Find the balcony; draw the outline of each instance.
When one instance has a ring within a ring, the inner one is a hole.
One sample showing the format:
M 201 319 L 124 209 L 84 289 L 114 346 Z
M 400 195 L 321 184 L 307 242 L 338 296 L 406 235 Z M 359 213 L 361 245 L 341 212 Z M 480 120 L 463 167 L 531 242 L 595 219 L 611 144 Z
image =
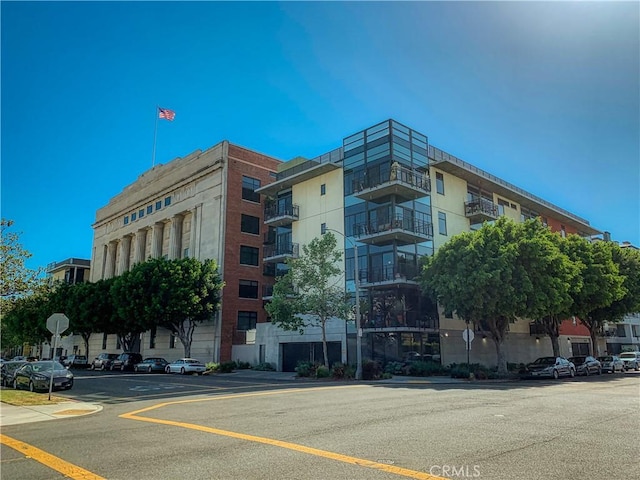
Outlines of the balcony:
M 413 331 L 436 330 L 439 328 L 438 319 L 422 318 L 418 318 L 416 312 L 409 311 L 399 315 L 389 315 L 385 316 L 381 314 L 376 314 L 370 319 L 364 322 L 363 327 L 363 332 L 376 333 L 404 331 Z
M 264 213 L 264 223 L 269 226 L 274 227 L 290 224 L 299 219 L 299 205 L 271 205 L 273 206 L 266 207 Z
M 392 195 L 400 202 L 422 198 L 429 195 L 431 190 L 430 178 L 426 172 L 423 173 L 403 167 L 392 167 L 388 177 L 379 175 L 368 177 L 366 175 L 354 180 L 353 188 L 354 196 L 360 199 L 378 203 L 387 203 Z
M 398 215 L 391 219 L 380 220 L 377 222 L 369 222 L 355 225 L 356 238 L 361 242 L 372 245 L 387 245 L 395 242 L 399 244 L 413 244 L 431 240 L 433 239 L 433 225 L 429 223 L 415 219 L 408 216 Z
M 264 253 L 263 262 L 284 262 L 288 258 L 298 258 L 299 254 L 299 244 L 295 243 L 288 243 L 290 244 L 279 245 L 281 244 L 271 245 L 265 245 L 263 249 Z
M 401 285 L 420 286 L 416 278 L 419 274 L 419 267 L 414 264 L 404 264 L 392 265 L 360 271 L 360 287 L 365 288 L 374 289 L 385 288 L 396 285 Z
M 273 296 L 274 285 L 263 285 L 262 287 L 263 292 L 262 293 L 262 300 L 270 300 Z
M 498 218 L 498 205 L 497 205 L 490 201 L 485 199 L 476 199 L 471 201 L 465 202 L 465 216 L 469 219 L 471 224 L 479 223 L 495 220 Z

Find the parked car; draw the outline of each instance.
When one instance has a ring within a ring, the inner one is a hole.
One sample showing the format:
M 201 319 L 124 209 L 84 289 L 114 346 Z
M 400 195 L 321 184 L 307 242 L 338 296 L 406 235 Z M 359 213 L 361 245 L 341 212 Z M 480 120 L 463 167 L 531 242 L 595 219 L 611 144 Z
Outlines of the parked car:
M 13 379 L 13 387 L 16 389 L 27 389 L 32 392 L 43 391 L 48 391 L 50 384 L 52 374 L 53 376 L 53 390 L 63 389 L 67 390 L 72 388 L 74 380 L 73 373 L 58 362 L 52 361 L 27 362 L 15 371 Z
M 95 370 L 105 370 L 110 369 L 111 365 L 114 360 L 118 358 L 118 354 L 112 353 L 101 353 L 95 358 L 90 365 L 90 369 Z
M 12 359 L 12 361 L 25 361 L 27 360 L 26 356 L 22 356 L 21 355 L 17 356 L 14 356 Z
M 67 357 L 63 362 L 61 362 L 63 366 L 70 368 L 88 368 L 88 361 L 86 356 L 82 355 L 72 354 Z
M 602 366 L 599 360 L 592 356 L 575 356 L 567 359 L 575 365 L 577 375 L 584 375 L 588 376 L 593 373 L 600 375 L 602 372 Z
M 175 361 L 169 364 L 165 368 L 165 373 L 180 373 L 182 374 L 193 373 L 201 374 L 206 371 L 206 367 L 203 363 L 196 359 L 190 358 L 183 358 Z
M 13 377 L 16 370 L 20 367 L 26 363 L 26 361 L 7 361 L 2 363 L 2 366 L 0 367 L 1 377 L 1 385 L 5 387 L 9 387 L 13 385 Z
M 621 359 L 617 356 L 612 355 L 602 356 L 598 357 L 598 359 L 601 363 L 603 372 L 611 373 L 615 373 L 617 371 L 624 372 L 624 365 Z
M 155 357 L 149 357 L 134 366 L 134 372 L 146 372 L 151 373 L 154 371 L 164 372 L 166 367 L 170 363 L 163 358 Z
M 133 370 L 135 365 L 142 362 L 143 358 L 141 354 L 137 353 L 127 352 L 120 354 L 117 358 L 113 360 L 110 366 L 110 370 L 119 370 L 123 371 L 128 370 Z
M 623 363 L 625 370 L 633 369 L 637 371 L 640 371 L 640 352 L 624 352 L 619 355 L 619 357 Z
M 574 377 L 576 373 L 575 365 L 563 357 L 540 357 L 533 362 L 526 365 L 523 374 L 530 377 L 548 377 L 557 379 L 561 376 L 567 376 Z

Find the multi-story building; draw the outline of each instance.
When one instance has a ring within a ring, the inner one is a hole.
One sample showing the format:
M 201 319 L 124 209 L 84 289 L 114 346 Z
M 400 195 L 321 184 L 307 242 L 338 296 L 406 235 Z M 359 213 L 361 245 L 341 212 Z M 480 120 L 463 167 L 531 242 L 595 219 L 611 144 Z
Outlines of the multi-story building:
M 354 250 L 357 245 L 363 336 L 363 356 L 384 361 L 399 360 L 415 354 L 449 363 L 467 361 L 462 332 L 466 327 L 465 323 L 441 311 L 423 295 L 416 280 L 421 257 L 430 255 L 453 235 L 478 228 L 486 221 L 493 221 L 503 214 L 517 221 L 538 217 L 553 230 L 564 236 L 573 233 L 588 237 L 599 233 L 588 221 L 430 145 L 426 136 L 393 120 L 389 120 L 344 138 L 342 147 L 314 160 L 281 165 L 275 181 L 258 190 L 275 209 L 275 215 L 265 214 L 265 224 L 271 231 L 272 248 L 282 256 L 265 256 L 265 262 L 279 262 L 287 255 L 297 255 L 300 246 L 328 229 L 344 237 L 345 263 L 345 288 L 355 293 L 355 265 Z M 257 343 L 262 346 L 261 357 L 289 370 L 297 359 L 318 359 L 319 331 L 309 331 L 307 335 L 293 336 L 267 324 L 258 326 Z M 510 362 L 526 361 L 550 352 L 550 344 L 527 319 L 511 325 L 506 350 Z M 582 352 L 589 341 L 588 329 L 569 319 L 561 327 L 561 353 L 567 355 Z M 338 347 L 352 359 L 354 328 L 351 335 L 337 321 L 330 331 L 334 349 L 334 359 L 338 359 Z M 472 362 L 495 363 L 495 348 L 481 334 L 472 346 Z
M 47 279 L 51 282 L 56 282 L 61 281 L 70 284 L 82 283 L 89 281 L 91 264 L 90 260 L 74 258 L 69 258 L 63 261 L 50 263 L 46 268 Z
M 222 293 L 221 309 L 213 319 L 197 326 L 191 349 L 192 355 L 204 361 L 223 361 L 242 356 L 242 349 L 253 348 L 252 334 L 257 323 L 266 321 L 259 286 L 273 282 L 273 277 L 266 276 L 261 269 L 263 207 L 256 189 L 273 180 L 279 160 L 224 141 L 205 151 L 199 151 L 148 170 L 97 212 L 94 228 L 91 281 L 119 276 L 133 265 L 149 258 L 163 258 L 173 259 L 187 257 L 216 260 L 225 286 Z M 142 334 L 140 349 L 144 355 L 163 356 L 172 360 L 183 355 L 182 345 L 168 330 L 159 329 Z M 103 334 L 92 340 L 91 353 L 114 352 L 121 349 L 117 336 Z

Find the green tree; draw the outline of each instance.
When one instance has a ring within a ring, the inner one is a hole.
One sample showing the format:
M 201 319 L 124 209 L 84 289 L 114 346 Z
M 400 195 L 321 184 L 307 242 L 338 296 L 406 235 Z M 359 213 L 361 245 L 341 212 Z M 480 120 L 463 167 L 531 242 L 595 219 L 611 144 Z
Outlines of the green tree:
M 595 356 L 600 354 L 597 342 L 597 335 L 601 332 L 605 319 L 602 314 L 604 310 L 609 308 L 613 303 L 622 300 L 626 294 L 623 287 L 624 277 L 620 275 L 619 266 L 614 262 L 613 255 L 615 245 L 610 242 L 598 241 L 592 242 L 576 235 L 571 235 L 561 244 L 561 248 L 579 269 L 582 287 L 572 292 L 572 304 L 569 309 L 569 313 L 578 317 L 583 324 L 589 329 L 592 345 L 592 351 Z
M 12 297 L 33 292 L 42 282 L 40 278 L 42 272 L 39 270 L 34 270 L 28 269 L 25 265 L 25 261 L 33 255 L 24 248 L 20 242 L 20 234 L 9 230 L 15 222 L 3 218 L 0 222 L 0 297 L 4 301 Z
M 184 356 L 189 356 L 194 331 L 197 325 L 211 318 L 219 307 L 221 290 L 224 285 L 219 276 L 216 262 L 212 260 L 199 261 L 192 258 L 169 260 L 158 258 L 135 265 L 130 271 L 115 279 L 112 289 L 119 318 L 137 319 L 127 322 L 126 332 L 121 328 L 120 336 L 128 341 L 128 347 L 133 348 L 135 341 L 139 334 L 151 328 L 159 326 L 166 328 L 179 338 L 184 348 Z
M 326 333 L 326 322 L 333 317 L 346 319 L 352 308 L 349 299 L 345 292 L 343 282 L 340 278 L 342 272 L 338 265 L 342 258 L 342 251 L 338 249 L 335 236 L 330 231 L 319 238 L 314 239 L 302 248 L 303 252 L 299 258 L 287 260 L 288 272 L 278 279 L 275 285 L 272 300 L 265 307 L 272 320 L 273 324 L 285 330 L 304 332 L 305 327 L 321 327 L 322 336 L 324 365 L 329 367 Z
M 9 308 L 3 313 L 2 322 L 2 332 L 3 348 L 20 346 L 24 344 L 40 344 L 51 339 L 51 334 L 46 327 L 46 321 L 49 316 L 54 313 L 52 306 L 49 300 L 50 290 L 43 286 L 34 293 L 16 298 L 6 304 Z

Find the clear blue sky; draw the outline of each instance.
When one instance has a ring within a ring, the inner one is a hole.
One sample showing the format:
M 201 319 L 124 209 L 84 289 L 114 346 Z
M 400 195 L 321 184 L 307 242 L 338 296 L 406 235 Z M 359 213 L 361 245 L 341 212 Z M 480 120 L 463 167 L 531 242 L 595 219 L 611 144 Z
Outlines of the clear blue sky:
M 286 160 L 299 155 L 312 157 L 340 146 L 343 137 L 391 117 L 426 134 L 434 145 L 590 221 L 595 228 L 610 231 L 614 239 L 640 245 L 639 3 L 600 2 L 535 3 L 525 2 L 473 3 L 325 3 L 1 2 L 2 217 L 14 220 L 25 247 L 32 252 L 31 269 L 70 257 L 91 258 L 94 213 L 151 166 L 156 104 L 176 111 L 175 122 L 159 122 L 156 163 L 163 163 L 225 140 Z

